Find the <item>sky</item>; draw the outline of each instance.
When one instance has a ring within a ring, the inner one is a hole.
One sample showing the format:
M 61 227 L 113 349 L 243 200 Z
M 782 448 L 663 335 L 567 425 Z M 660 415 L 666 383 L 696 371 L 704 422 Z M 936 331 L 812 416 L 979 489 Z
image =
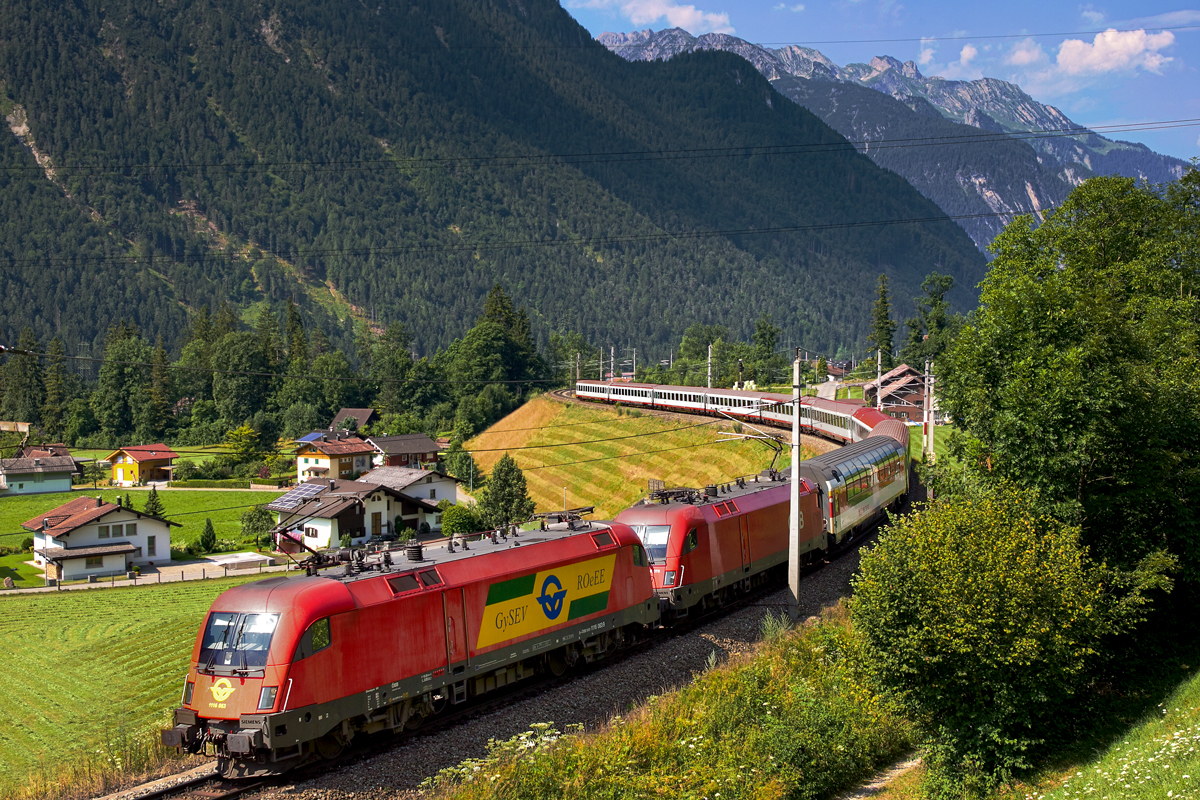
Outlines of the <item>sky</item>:
M 1200 155 L 1200 122 L 1176 123 L 1200 117 L 1200 1 L 1190 7 L 1153 2 L 1061 3 L 1012 0 L 985 3 L 942 0 L 602 0 L 560 0 L 565 8 L 593 34 L 679 27 L 692 33 L 725 32 L 774 49 L 792 43 L 817 49 L 840 65 L 868 61 L 877 54 L 915 61 L 923 74 L 963 80 L 990 77 L 1015 82 L 1036 100 L 1057 107 L 1075 122 L 1090 127 L 1150 123 L 1145 129 L 1101 134 L 1145 144 L 1154 150 L 1186 160 Z

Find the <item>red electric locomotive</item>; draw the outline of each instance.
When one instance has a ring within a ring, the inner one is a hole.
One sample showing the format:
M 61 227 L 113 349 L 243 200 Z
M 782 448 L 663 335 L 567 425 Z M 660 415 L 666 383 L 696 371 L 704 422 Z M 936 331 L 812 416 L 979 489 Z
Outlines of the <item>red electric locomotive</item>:
M 691 490 L 662 491 L 649 502 L 634 506 L 618 514 L 617 521 L 629 525 L 641 538 L 649 556 L 655 591 L 666 607 L 669 617 L 685 617 L 695 608 L 702 611 L 709 606 L 722 604 L 739 592 L 747 591 L 769 580 L 774 569 L 787 565 L 790 491 L 788 482 L 762 476 L 726 486 L 709 486 L 702 492 Z M 824 525 L 816 490 L 803 479 L 800 493 L 801 513 L 801 552 L 806 555 L 824 546 Z
M 229 589 L 215 600 L 195 643 L 175 726 L 162 732 L 164 744 L 218 757 L 218 770 L 227 777 L 275 774 L 318 757 L 333 757 L 358 733 L 412 727 L 444 708 L 547 669 L 558 675 L 579 659 L 599 659 L 660 618 L 645 551 L 637 535 L 625 525 L 609 523 L 561 523 L 540 532 L 482 540 L 459 550 L 449 543 L 407 549 L 409 561 L 392 564 L 389 552 L 302 577 L 269 579 Z

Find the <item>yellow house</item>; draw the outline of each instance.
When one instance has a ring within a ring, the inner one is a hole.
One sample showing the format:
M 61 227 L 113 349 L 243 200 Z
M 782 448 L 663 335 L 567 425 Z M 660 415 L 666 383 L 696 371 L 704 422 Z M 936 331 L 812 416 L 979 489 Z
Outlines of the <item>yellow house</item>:
M 104 459 L 111 463 L 113 485 L 126 486 L 142 485 L 154 481 L 168 481 L 173 468 L 172 461 L 179 456 L 163 443 L 149 445 L 129 446 L 116 450 Z
M 304 437 L 310 441 L 299 441 L 297 448 L 297 482 L 301 483 L 310 478 L 322 478 L 349 480 L 372 468 L 374 448 L 370 443 L 356 436 L 339 433 L 327 433 L 316 438 Z

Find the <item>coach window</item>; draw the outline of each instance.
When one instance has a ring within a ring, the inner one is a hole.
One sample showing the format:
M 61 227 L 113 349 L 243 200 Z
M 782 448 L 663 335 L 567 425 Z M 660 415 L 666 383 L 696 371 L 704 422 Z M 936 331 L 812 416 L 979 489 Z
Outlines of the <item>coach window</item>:
M 331 634 L 330 619 L 326 617 L 313 623 L 299 640 L 293 661 L 299 661 L 312 655 L 330 646 L 332 642 Z
M 682 554 L 686 554 L 696 549 L 698 545 L 698 533 L 697 529 L 693 529 L 688 532 L 683 545 Z

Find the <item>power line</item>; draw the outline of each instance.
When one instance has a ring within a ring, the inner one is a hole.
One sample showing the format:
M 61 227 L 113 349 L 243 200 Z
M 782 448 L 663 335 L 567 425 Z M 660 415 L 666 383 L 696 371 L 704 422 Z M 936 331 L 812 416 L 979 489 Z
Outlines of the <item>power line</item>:
M 896 148 L 954 144 L 982 144 L 1005 141 L 1084 135 L 1102 130 L 1111 133 L 1144 131 L 1190 127 L 1200 124 L 1200 118 L 1118 123 L 1108 125 L 1034 129 L 1026 131 L 965 133 L 939 137 L 915 137 L 880 140 L 863 139 L 772 145 L 761 145 L 548 154 L 525 156 L 444 156 L 412 158 L 283 161 L 279 162 L 262 161 L 233 164 L 214 162 L 207 163 L 107 165 L 69 164 L 52 167 L 57 172 L 91 172 L 98 175 L 122 175 L 132 172 L 194 172 L 218 170 L 233 174 L 249 174 L 267 171 L 319 171 L 314 168 L 331 168 L 324 171 L 336 172 L 387 167 L 391 169 L 461 165 L 484 166 L 539 166 L 553 164 L 619 163 L 658 160 L 804 154 L 844 148 L 848 145 Z M 0 172 L 42 172 L 45 168 L 39 165 L 0 167 Z

